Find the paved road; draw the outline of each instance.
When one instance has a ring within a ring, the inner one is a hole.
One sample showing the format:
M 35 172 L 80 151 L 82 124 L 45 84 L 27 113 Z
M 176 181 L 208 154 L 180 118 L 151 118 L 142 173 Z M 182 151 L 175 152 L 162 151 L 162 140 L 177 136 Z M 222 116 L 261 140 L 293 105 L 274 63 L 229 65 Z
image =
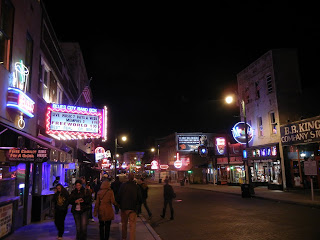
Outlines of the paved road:
M 226 239 L 231 240 L 235 239 L 239 240 L 243 239 L 248 240 L 255 239 L 264 240 L 268 239 L 273 240 L 279 239 L 284 240 L 320 239 L 320 209 L 314 209 L 314 208 L 259 199 L 248 199 L 233 195 L 180 187 L 174 187 L 178 197 L 174 203 L 175 215 L 175 220 L 171 221 L 169 219 L 170 215 L 168 209 L 166 219 L 162 220 L 160 217 L 163 201 L 162 202 L 163 185 L 150 185 L 148 202 L 149 206 L 153 213 L 153 217 L 150 224 L 163 240 L 184 239 L 192 240 L 209 239 Z M 147 216 L 144 208 L 143 215 Z

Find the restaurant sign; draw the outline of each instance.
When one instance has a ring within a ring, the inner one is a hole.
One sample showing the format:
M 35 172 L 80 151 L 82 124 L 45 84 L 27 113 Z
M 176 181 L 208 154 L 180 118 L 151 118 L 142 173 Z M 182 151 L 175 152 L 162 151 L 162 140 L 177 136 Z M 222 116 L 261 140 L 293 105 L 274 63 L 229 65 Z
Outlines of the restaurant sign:
M 49 149 L 24 149 L 12 148 L 14 149 L 10 149 L 7 154 L 7 158 L 11 161 L 41 161 L 45 158 L 48 158 L 49 154 Z
M 306 119 L 304 120 L 281 126 L 280 129 L 281 137 L 281 141 L 284 146 L 289 145 L 303 143 L 317 142 L 320 141 L 320 116 L 318 116 L 318 117 Z

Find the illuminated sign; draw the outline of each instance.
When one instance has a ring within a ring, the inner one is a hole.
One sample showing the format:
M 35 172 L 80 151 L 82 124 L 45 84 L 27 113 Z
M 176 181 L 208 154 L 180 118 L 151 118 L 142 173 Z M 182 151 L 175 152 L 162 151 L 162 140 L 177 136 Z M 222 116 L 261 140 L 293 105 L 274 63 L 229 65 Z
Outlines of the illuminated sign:
M 245 124 L 244 122 L 243 122 L 238 122 L 237 125 L 236 123 L 232 129 L 232 132 L 234 139 L 238 142 L 242 144 L 246 144 Z M 248 142 L 252 141 L 253 137 L 253 130 L 251 126 L 247 123 L 247 132 Z
M 29 73 L 29 72 L 28 68 L 24 65 L 22 59 L 20 62 L 16 62 L 15 65 L 15 70 L 13 73 L 13 79 L 11 84 L 9 85 L 15 88 L 17 88 L 25 92 L 26 92 L 26 88 L 28 83 Z
M 59 139 L 67 140 L 87 138 L 99 138 L 104 136 L 106 129 L 104 129 L 104 115 L 105 117 L 104 109 L 99 109 L 57 104 L 53 104 L 47 108 L 46 121 L 46 132 L 53 137 Z
M 194 151 L 198 150 L 199 144 L 200 146 L 199 135 L 178 135 L 178 146 L 177 150 L 182 151 Z
M 30 98 L 21 90 L 17 88 L 15 88 L 9 87 L 8 90 L 7 103 L 7 107 L 13 108 L 17 109 L 25 115 L 32 118 L 33 116 L 34 118 L 34 112 L 35 102 Z
M 169 165 L 165 165 L 167 164 L 163 165 L 160 165 L 160 169 L 165 170 L 167 170 L 169 167 Z
M 97 147 L 95 150 L 95 159 L 97 163 L 99 160 L 100 160 L 105 158 L 106 156 L 105 149 L 102 147 Z
M 158 165 L 159 165 L 158 162 L 159 161 L 153 160 L 151 163 L 151 169 L 155 170 L 159 168 Z
M 182 161 L 177 159 L 174 163 L 174 167 L 179 169 L 180 168 L 182 167 Z
M 226 151 L 226 139 L 223 137 L 220 137 L 216 138 L 215 144 L 216 146 L 216 154 L 219 155 L 224 155 Z

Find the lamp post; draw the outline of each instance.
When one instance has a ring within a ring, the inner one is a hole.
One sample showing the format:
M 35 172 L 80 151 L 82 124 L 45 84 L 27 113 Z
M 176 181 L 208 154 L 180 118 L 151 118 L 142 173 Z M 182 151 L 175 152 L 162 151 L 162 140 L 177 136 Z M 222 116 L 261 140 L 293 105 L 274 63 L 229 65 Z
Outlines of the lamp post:
M 115 173 L 114 176 L 116 179 L 117 173 L 117 161 L 116 156 L 118 155 L 117 153 L 117 149 L 119 148 L 123 148 L 119 146 L 118 145 L 118 139 L 116 136 L 115 141 L 115 146 L 114 161 L 114 169 Z M 126 136 L 122 136 L 121 138 L 122 142 L 126 142 L 127 141 L 127 137 Z
M 240 100 L 242 114 L 245 127 L 245 140 L 246 148 L 249 148 L 248 134 L 247 121 L 246 112 L 246 108 L 245 103 L 243 99 Z M 247 160 L 246 162 L 245 160 L 246 176 L 246 183 L 250 184 L 251 182 L 251 173 L 249 165 Z M 227 104 L 230 104 L 234 102 L 234 97 L 229 95 L 229 96 L 226 97 L 225 100 Z

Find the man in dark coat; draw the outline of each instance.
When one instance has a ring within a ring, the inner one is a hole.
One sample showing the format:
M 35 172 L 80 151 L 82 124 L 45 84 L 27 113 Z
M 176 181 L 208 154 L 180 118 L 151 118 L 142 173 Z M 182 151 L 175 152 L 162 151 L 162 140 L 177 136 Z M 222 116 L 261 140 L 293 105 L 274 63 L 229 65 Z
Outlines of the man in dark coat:
M 172 200 L 176 197 L 176 194 L 175 194 L 173 189 L 171 185 L 169 185 L 169 180 L 167 179 L 165 179 L 164 192 L 164 205 L 162 215 L 160 215 L 163 219 L 165 216 L 166 212 L 166 208 L 168 204 L 169 204 L 171 216 L 170 220 L 173 220 L 174 218 L 174 212 L 172 204 Z
M 140 188 L 139 188 L 134 180 L 134 176 L 131 172 L 129 175 L 129 180 L 121 185 L 119 192 L 117 196 L 116 200 L 120 205 L 121 212 L 122 232 L 122 239 L 127 239 L 127 225 L 129 219 L 130 236 L 130 240 L 134 240 L 135 238 L 136 227 L 137 215 L 137 210 L 142 201 L 142 198 Z
M 115 181 L 111 183 L 111 189 L 113 190 L 115 198 L 117 198 L 119 191 L 120 188 L 122 183 L 119 178 L 119 176 L 116 176 Z M 115 205 L 115 211 L 117 215 L 119 211 L 119 207 Z

